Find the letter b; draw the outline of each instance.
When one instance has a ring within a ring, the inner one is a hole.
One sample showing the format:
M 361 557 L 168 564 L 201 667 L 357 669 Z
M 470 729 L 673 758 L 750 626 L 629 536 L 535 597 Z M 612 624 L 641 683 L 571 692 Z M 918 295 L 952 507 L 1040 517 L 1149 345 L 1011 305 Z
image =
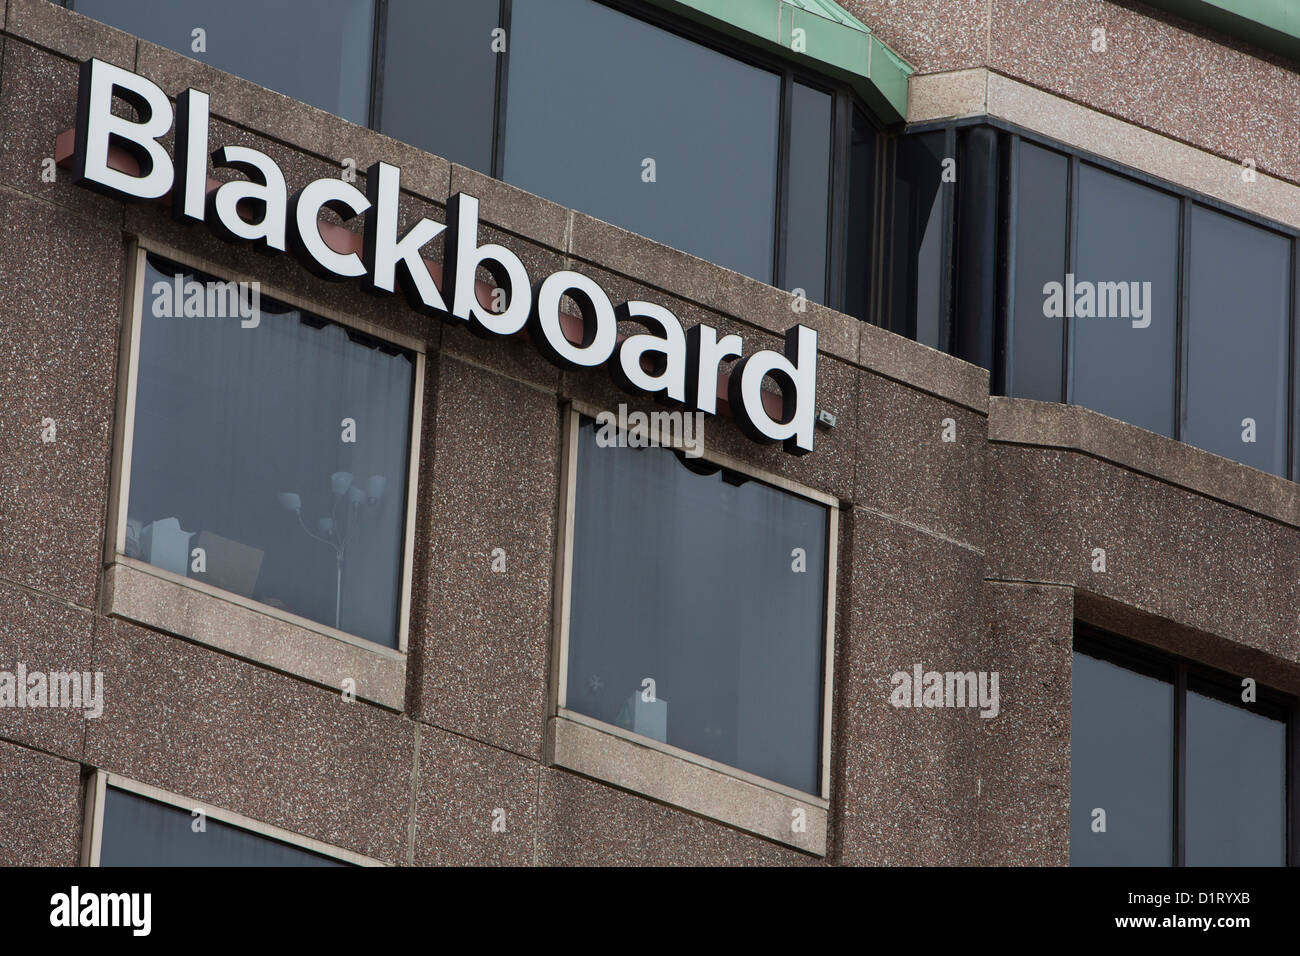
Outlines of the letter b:
M 72 181 L 104 194 L 127 200 L 152 200 L 163 196 L 172 188 L 174 173 L 171 159 L 158 140 L 168 132 L 173 122 L 173 111 L 168 97 L 158 86 L 143 77 L 92 57 L 81 64 L 72 173 Z M 114 145 L 122 147 L 139 165 L 139 175 L 134 175 L 109 167 L 109 149 Z M 126 101 L 140 117 L 137 122 L 116 116 L 111 112 L 115 95 Z

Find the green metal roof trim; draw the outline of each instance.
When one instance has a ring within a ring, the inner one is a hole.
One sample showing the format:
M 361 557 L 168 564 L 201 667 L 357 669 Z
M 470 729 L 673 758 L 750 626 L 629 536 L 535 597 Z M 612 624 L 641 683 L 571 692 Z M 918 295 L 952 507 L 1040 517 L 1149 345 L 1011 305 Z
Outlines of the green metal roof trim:
M 1151 5 L 1293 59 L 1300 60 L 1300 4 L 1295 0 L 1144 0 Z
M 908 78 L 915 69 L 874 35 L 871 30 L 832 0 L 651 0 L 654 5 L 752 44 L 778 49 L 786 57 L 797 60 L 810 60 L 815 71 L 848 82 L 884 121 L 891 122 L 906 119 Z M 796 52 L 793 48 L 795 29 L 803 29 L 803 49 Z

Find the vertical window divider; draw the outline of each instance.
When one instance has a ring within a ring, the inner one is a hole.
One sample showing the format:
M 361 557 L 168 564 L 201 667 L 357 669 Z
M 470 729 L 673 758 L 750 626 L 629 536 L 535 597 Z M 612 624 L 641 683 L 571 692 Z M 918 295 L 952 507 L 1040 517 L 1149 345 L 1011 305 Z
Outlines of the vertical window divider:
M 503 51 L 497 55 L 495 85 L 491 174 L 493 178 L 504 181 L 505 124 L 506 120 L 508 77 L 508 62 L 514 39 L 511 33 L 512 0 L 500 0 L 498 26 L 503 32 L 505 47 Z
M 1291 273 L 1288 333 L 1289 337 L 1287 378 L 1288 398 L 1287 407 L 1288 419 L 1286 432 L 1288 477 L 1294 481 L 1300 478 L 1300 463 L 1297 459 L 1300 444 L 1297 440 L 1296 431 L 1300 424 L 1300 413 L 1297 409 L 1297 401 L 1300 397 L 1300 391 L 1297 387 L 1297 305 L 1300 300 L 1298 289 L 1300 282 L 1297 254 L 1297 240 L 1293 235 L 1290 242 L 1291 250 L 1290 265 Z
M 1174 755 L 1173 764 L 1174 780 L 1173 837 L 1174 855 L 1173 866 L 1178 867 L 1185 866 L 1186 800 L 1186 714 L 1187 668 L 1180 660 L 1175 666 L 1174 729 Z
M 1296 793 L 1297 775 L 1300 771 L 1300 701 L 1293 700 L 1289 709 L 1287 725 L 1287 766 L 1286 770 L 1287 788 L 1287 864 L 1294 867 L 1300 865 L 1300 797 Z
M 1075 273 L 1078 247 L 1077 234 L 1078 230 L 1079 190 L 1081 162 L 1077 155 L 1070 154 L 1067 170 L 1065 253 L 1064 274 L 1062 278 L 1063 288 L 1066 284 L 1066 277 Z M 1070 314 L 1073 310 L 1072 303 L 1066 303 L 1062 341 L 1062 363 L 1061 402 L 1072 403 L 1074 382 L 1073 367 L 1076 323 Z
M 1180 205 L 1179 274 L 1178 304 L 1175 320 L 1176 327 L 1175 382 L 1173 438 L 1181 441 L 1187 413 L 1187 358 L 1189 339 L 1187 326 L 1190 309 L 1191 200 L 1183 195 Z
M 832 94 L 833 109 L 830 184 L 830 208 L 825 302 L 842 313 L 847 310 L 845 258 L 847 248 L 848 208 L 848 182 L 852 141 L 853 98 L 838 88 Z
M 368 127 L 376 131 L 380 129 L 382 116 L 381 111 L 382 107 L 384 60 L 386 53 L 386 27 L 388 0 L 375 0 L 374 13 L 372 22 L 370 91 L 368 109 Z
M 789 175 L 791 148 L 792 107 L 794 82 L 792 70 L 787 67 L 781 72 L 781 101 L 778 134 L 776 198 L 776 219 L 777 227 L 773 250 L 772 284 L 784 290 L 786 281 L 785 255 L 788 238 Z
M 1005 214 L 1001 216 L 1006 228 L 1006 267 L 1003 327 L 1004 345 L 1001 358 L 1001 382 L 998 391 L 1005 396 L 1012 396 L 1014 387 L 1014 340 L 1016 271 L 1018 232 L 1017 224 L 1018 208 L 1018 182 L 1019 178 L 1022 138 L 1013 132 L 1010 136 L 1007 165 Z
M 940 310 L 939 349 L 950 353 L 952 345 L 952 307 L 954 275 L 953 246 L 956 231 L 954 225 L 956 204 L 955 191 L 960 185 L 960 176 L 954 183 L 940 183 L 940 201 L 942 205 L 942 224 L 940 273 L 942 281 L 939 292 Z M 956 127 L 949 127 L 944 131 L 944 159 L 956 158 Z
M 892 222 L 893 205 L 896 190 L 885 185 L 891 183 L 895 166 L 898 137 L 881 137 L 878 134 L 873 186 L 875 199 L 873 215 L 870 261 L 873 282 L 869 292 L 871 301 L 867 309 L 869 322 L 879 327 L 889 328 L 889 304 L 892 293 L 892 243 L 888 241 L 888 224 Z

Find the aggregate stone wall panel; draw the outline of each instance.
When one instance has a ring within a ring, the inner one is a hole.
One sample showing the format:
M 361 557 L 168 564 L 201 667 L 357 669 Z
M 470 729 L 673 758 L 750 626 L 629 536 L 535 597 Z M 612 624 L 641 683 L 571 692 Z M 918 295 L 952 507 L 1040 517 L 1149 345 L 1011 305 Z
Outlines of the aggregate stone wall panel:
M 428 726 L 421 728 L 415 840 L 413 863 L 417 865 L 531 865 L 534 853 L 539 762 Z
M 541 772 L 538 814 L 538 864 L 546 866 L 699 866 L 818 865 L 820 859 L 719 824 L 561 770 L 545 768 Z
M 458 319 L 445 321 L 442 336 L 443 350 L 495 371 L 553 392 L 558 389 L 560 374 L 558 369 L 544 358 L 524 333 L 506 337 L 480 337 L 470 332 L 467 322 Z M 499 244 L 514 253 L 526 268 L 530 281 L 534 283 L 565 268 L 565 259 L 561 252 L 495 227 L 485 220 L 481 205 L 478 245 Z M 491 287 L 495 283 L 485 266 L 478 269 L 478 279 Z M 518 295 L 529 296 L 531 290 L 516 290 Z
M 27 692 L 40 686 L 45 686 L 45 707 L 0 707 L 0 736 L 75 760 L 82 756 L 86 720 L 95 720 L 95 692 L 92 669 L 93 614 L 0 581 L 0 671 L 14 675 L 17 692 L 40 704 L 40 697 L 32 698 Z M 63 694 L 72 693 L 72 686 L 54 675 L 70 675 L 77 683 L 76 707 L 62 705 Z M 19 679 L 19 667 L 27 676 L 42 675 L 42 682 L 34 687 Z M 51 685 L 57 685 L 58 707 L 49 695 Z M 81 691 L 90 691 L 89 699 L 81 697 Z M 89 683 L 81 676 L 89 674 Z
M 114 405 L 123 259 L 122 236 L 115 228 L 60 205 L 0 191 L 0 345 L 0 577 L 84 607 L 94 605 L 102 543 Z
M 20 746 L 0 739 L 0 805 L 0 866 L 76 866 L 80 855 L 83 789 L 79 764 Z
M 56 137 L 75 125 L 79 68 L 77 63 L 8 36 L 3 44 L 3 64 L 0 70 L 0 129 L 5 133 L 0 139 L 0 183 L 29 194 L 104 218 L 108 229 L 119 229 L 123 218 L 123 204 L 112 199 L 72 185 L 67 172 L 54 168 Z M 52 6 L 48 0 L 37 0 L 43 6 Z
M 975 827 L 980 839 L 979 864 L 984 865 L 1044 866 L 1068 864 L 1071 674 L 1074 615 L 1073 592 L 1067 587 L 989 582 L 987 586 L 989 613 L 987 656 L 998 663 L 1001 693 L 999 718 L 982 722 L 975 742 L 979 779 Z
M 857 508 L 853 516 L 853 563 L 847 645 L 836 663 L 837 715 L 835 738 L 832 816 L 840 862 L 859 865 L 926 865 L 975 863 L 977 842 L 972 823 L 977 804 L 979 768 L 975 756 L 976 741 L 986 721 L 976 708 L 894 707 L 895 672 L 912 676 L 918 663 L 924 672 L 992 672 L 999 666 L 980 638 L 986 626 L 983 592 L 984 560 L 980 553 Z
M 5 15 L 5 31 L 32 43 L 78 61 L 93 56 L 127 69 L 134 66 L 137 43 L 136 37 L 87 17 L 64 10 L 48 0 L 8 0 Z
M 871 29 L 888 46 L 922 72 L 939 72 L 983 64 L 987 45 L 988 0 L 844 0 L 843 6 Z
M 859 373 L 861 395 L 857 426 L 860 433 L 855 502 L 977 548 L 984 547 L 987 522 L 984 485 L 987 427 L 986 415 L 870 373 Z
M 1294 182 L 1300 181 L 1300 162 L 1286 124 L 1277 118 L 1293 115 L 1300 94 L 1300 79 L 1292 65 L 1205 29 L 1145 7 L 1123 5 L 1107 0 L 993 0 L 991 10 L 989 67 L 1085 105 L 1240 162 L 1252 158 L 1261 169 Z M 1094 49 L 1101 37 L 1093 31 L 1104 30 L 1104 49 Z
M 107 701 L 104 715 L 88 727 L 85 760 L 91 765 L 256 819 L 391 863 L 406 860 L 415 741 L 413 725 L 401 716 L 360 701 L 348 702 L 340 691 L 322 688 L 122 621 L 103 619 L 96 633 L 96 669 L 104 671 Z
M 989 451 L 992 524 L 990 577 L 1068 584 L 1192 627 L 1215 633 L 1287 661 L 1300 661 L 1300 643 L 1296 636 L 1294 609 L 1300 605 L 1300 529 L 1241 510 L 1215 500 L 1079 453 L 994 444 Z M 1105 572 L 1099 569 L 1097 549 L 1105 550 Z
M 425 574 L 416 584 L 424 610 L 416 632 L 421 672 L 410 677 L 419 684 L 417 713 L 422 720 L 523 755 L 540 758 L 546 697 L 547 660 L 552 628 L 551 594 L 558 485 L 559 408 L 556 396 L 444 355 L 439 358 L 435 442 L 432 461 L 421 478 L 419 507 L 430 516 L 430 535 L 420 543 L 425 552 Z

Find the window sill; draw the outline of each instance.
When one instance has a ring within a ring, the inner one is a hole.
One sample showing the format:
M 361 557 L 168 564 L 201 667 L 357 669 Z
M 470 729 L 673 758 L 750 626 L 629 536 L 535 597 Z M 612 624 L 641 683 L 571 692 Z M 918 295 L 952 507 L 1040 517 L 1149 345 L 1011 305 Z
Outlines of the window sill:
M 354 680 L 356 697 L 400 711 L 404 706 L 406 654 L 238 597 L 120 554 L 104 571 L 103 613 L 176 635 L 232 655 L 339 691 L 347 678 Z
M 811 854 L 825 856 L 828 807 L 826 800 L 776 784 L 658 742 L 614 728 L 564 709 L 550 720 L 548 739 L 550 763 Z M 804 826 L 796 830 L 796 821 L 801 815 Z

